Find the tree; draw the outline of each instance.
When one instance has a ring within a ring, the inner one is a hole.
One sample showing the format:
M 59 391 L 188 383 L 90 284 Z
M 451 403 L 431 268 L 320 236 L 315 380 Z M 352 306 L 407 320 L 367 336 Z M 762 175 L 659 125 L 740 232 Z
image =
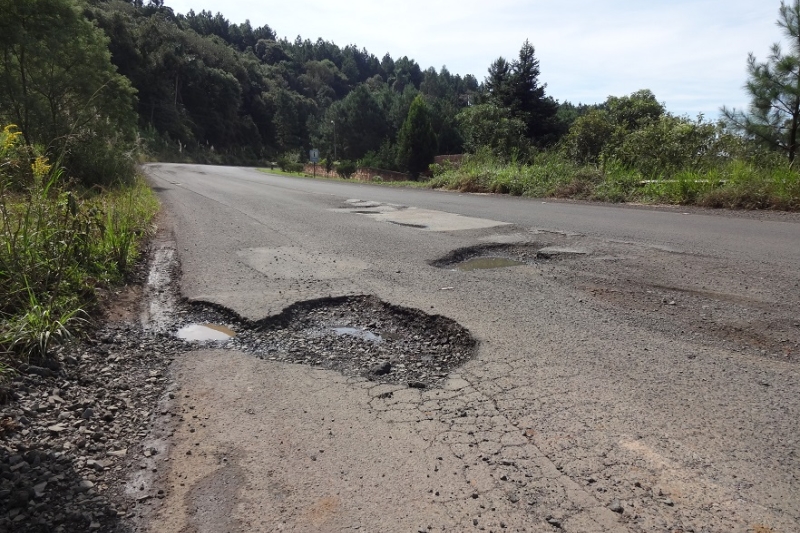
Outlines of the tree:
M 398 160 L 399 166 L 416 175 L 425 170 L 432 163 L 437 150 L 437 139 L 431 124 L 430 114 L 422 96 L 418 95 L 412 103 L 405 121 L 399 133 L 398 140 Z
M 0 120 L 17 124 L 27 144 L 44 146 L 53 159 L 90 183 L 126 177 L 102 175 L 107 172 L 124 172 L 124 164 L 118 159 L 135 133 L 134 92 L 127 79 L 117 73 L 111 62 L 107 39 L 101 31 L 83 16 L 77 3 L 71 0 L 0 0 Z
M 546 84 L 540 85 L 538 79 L 540 72 L 539 62 L 535 55 L 535 49 L 527 39 L 521 47 L 518 57 L 513 63 L 513 72 L 511 80 L 513 93 L 513 101 L 512 108 L 521 119 L 525 121 L 528 137 L 535 140 L 539 140 L 541 144 L 546 144 L 552 140 L 547 137 L 554 131 L 555 123 L 554 119 L 557 111 L 557 104 L 551 99 L 545 96 Z
M 501 56 L 491 64 L 485 83 L 490 102 L 497 107 L 509 109 L 512 117 L 521 120 L 525 125 L 525 133 L 528 138 L 541 145 L 550 144 L 556 140 L 559 125 L 555 117 L 559 105 L 551 98 L 545 96 L 546 84 L 540 85 L 538 79 L 540 72 L 539 62 L 535 55 L 535 49 L 527 39 L 521 47 L 518 57 L 510 64 Z
M 494 61 L 490 66 L 488 70 L 488 75 L 485 81 L 485 86 L 490 96 L 491 101 L 498 107 L 510 108 L 513 103 L 513 92 L 511 80 L 512 74 L 511 65 L 501 56 Z
M 749 79 L 744 88 L 752 100 L 747 113 L 734 109 L 722 108 L 724 119 L 734 129 L 771 147 L 785 152 L 790 162 L 794 162 L 798 149 L 798 129 L 800 129 L 800 0 L 795 0 L 790 4 L 781 2 L 777 24 L 782 30 L 789 42 L 790 52 L 785 55 L 779 42 L 774 44 L 766 62 L 758 62 L 753 53 L 749 54 L 747 65 Z
M 666 113 L 664 105 L 658 102 L 654 94 L 648 89 L 643 89 L 635 92 L 628 96 L 617 97 L 613 96 L 608 97 L 603 107 L 607 110 L 610 120 L 618 127 L 630 132 L 657 121 Z
M 495 154 L 504 159 L 509 159 L 513 156 L 524 154 L 529 147 L 529 143 L 525 136 L 525 125 L 522 120 L 512 117 L 510 112 L 507 108 L 499 107 L 491 103 L 474 105 L 463 110 L 457 117 L 458 122 L 463 132 L 465 148 L 472 153 L 476 153 L 479 149 L 487 147 Z
M 563 143 L 568 155 L 574 160 L 582 164 L 589 163 L 597 163 L 603 150 L 614 132 L 614 126 L 606 110 L 595 109 L 575 119 Z
M 328 111 L 321 125 L 322 136 L 320 140 L 321 146 L 333 146 L 333 122 L 335 122 L 336 144 L 339 150 L 338 157 L 346 159 L 357 160 L 369 152 L 380 148 L 382 140 L 386 137 L 389 127 L 387 116 L 366 85 L 362 84 L 348 94 L 344 99 L 333 104 Z

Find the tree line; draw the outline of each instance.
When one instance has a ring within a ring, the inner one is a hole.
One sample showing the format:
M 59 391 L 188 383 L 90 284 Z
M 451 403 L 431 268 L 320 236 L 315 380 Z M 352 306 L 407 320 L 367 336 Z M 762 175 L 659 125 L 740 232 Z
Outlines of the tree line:
M 298 155 L 314 146 L 329 158 L 364 160 L 389 170 L 422 170 L 433 153 L 460 153 L 481 134 L 469 130 L 477 122 L 494 119 L 489 108 L 465 120 L 460 114 L 478 104 L 508 111 L 525 126 L 521 133 L 540 146 L 556 140 L 569 126 L 557 114 L 559 103 L 545 95 L 532 45 L 526 41 L 515 61 L 499 59 L 487 81 L 451 73 L 445 67 L 424 69 L 410 57 L 377 56 L 355 45 L 340 46 L 322 39 L 280 39 L 269 25 L 253 28 L 249 22 L 232 23 L 221 14 L 206 11 L 178 14 L 158 0 L 0 0 L 3 58 L 0 112 L 4 121 L 16 124 L 29 142 L 63 154 L 63 163 L 81 175 L 107 173 L 123 163 L 118 155 L 137 145 L 157 157 L 178 158 L 187 155 L 211 161 L 254 162 Z M 123 149 L 103 154 L 103 144 Z
M 505 160 L 524 161 L 543 149 L 556 149 L 578 162 L 599 164 L 613 160 L 653 175 L 743 149 L 778 148 L 795 157 L 800 114 L 796 89 L 798 53 L 782 56 L 777 48 L 768 64 L 750 60 L 752 108 L 748 113 L 725 109 L 726 124 L 672 115 L 647 89 L 592 105 L 562 103 L 547 94 L 533 45 L 526 40 L 513 60 L 500 57 L 491 64 L 484 79 L 450 73 L 446 67 L 424 69 L 410 57 L 377 56 L 353 44 L 342 47 L 324 39 L 280 39 L 271 27 L 231 22 L 221 14 L 204 11 L 179 14 L 157 0 L 0 0 L 0 120 L 17 125 L 28 144 L 42 147 L 62 168 L 92 184 L 129 172 L 136 154 L 143 151 L 158 159 L 252 164 L 266 161 L 303 159 L 309 148 L 318 148 L 326 159 L 357 160 L 367 166 L 418 173 L 425 170 L 435 155 L 487 150 Z M 797 43 L 798 0 L 791 6 L 781 4 L 783 27 Z

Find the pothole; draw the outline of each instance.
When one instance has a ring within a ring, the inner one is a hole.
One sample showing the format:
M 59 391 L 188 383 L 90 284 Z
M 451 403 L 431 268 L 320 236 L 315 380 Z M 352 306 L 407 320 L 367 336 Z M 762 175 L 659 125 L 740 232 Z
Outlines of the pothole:
M 431 266 L 462 271 L 503 268 L 540 263 L 553 260 L 573 258 L 587 254 L 584 250 L 551 247 L 547 244 L 531 243 L 517 244 L 492 243 L 457 249 L 443 257 L 430 262 Z
M 148 331 L 180 338 L 188 343 L 213 346 L 220 349 L 235 349 L 267 360 L 304 364 L 337 370 L 347 375 L 356 375 L 380 382 L 402 384 L 415 387 L 437 386 L 454 369 L 462 365 L 475 354 L 476 342 L 467 330 L 451 319 L 414 309 L 392 305 L 372 296 L 352 296 L 314 300 L 293 304 L 278 315 L 255 321 L 244 319 L 228 309 L 210 303 L 182 301 L 177 294 L 175 278 L 180 269 L 173 248 L 166 246 L 156 251 L 150 268 L 159 270 L 159 275 L 152 274 L 145 293 L 149 305 L 142 319 Z
M 421 387 L 436 386 L 454 369 L 462 365 L 473 356 L 477 344 L 468 331 L 453 320 L 437 315 L 430 315 L 418 310 L 391 305 L 371 296 L 350 296 L 302 302 L 292 305 L 276 316 L 257 321 L 249 321 L 226 309 L 207 303 L 188 303 L 179 321 L 173 326 L 179 333 L 189 327 L 195 331 L 198 324 L 224 324 L 220 329 L 235 332 L 235 336 L 221 339 L 218 348 L 238 350 L 266 360 L 305 364 L 339 371 L 347 375 L 359 375 L 375 381 Z
M 485 269 L 505 268 L 510 267 L 525 265 L 524 262 L 501 257 L 476 257 L 462 262 L 456 265 L 454 269 L 461 271 L 469 271 Z

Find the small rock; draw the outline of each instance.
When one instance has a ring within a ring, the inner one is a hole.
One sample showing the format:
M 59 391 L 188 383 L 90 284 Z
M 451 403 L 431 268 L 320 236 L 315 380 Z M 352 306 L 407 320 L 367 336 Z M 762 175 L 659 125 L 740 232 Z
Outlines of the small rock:
M 371 372 L 373 375 L 380 376 L 385 375 L 391 372 L 392 367 L 391 362 L 386 361 L 372 368 Z
M 36 498 L 40 498 L 44 495 L 45 489 L 47 485 L 47 482 L 43 482 L 34 486 L 33 488 L 35 495 Z
M 93 488 L 94 487 L 94 483 L 90 480 L 84 479 L 77 485 L 76 490 L 78 492 L 85 492 Z
M 545 518 L 546 522 L 552 526 L 560 529 L 561 527 L 561 521 L 551 516 L 549 516 Z
M 618 513 L 623 513 L 623 507 L 619 501 L 619 500 L 616 499 L 612 501 L 613 502 L 609 505 L 609 509 L 613 512 Z

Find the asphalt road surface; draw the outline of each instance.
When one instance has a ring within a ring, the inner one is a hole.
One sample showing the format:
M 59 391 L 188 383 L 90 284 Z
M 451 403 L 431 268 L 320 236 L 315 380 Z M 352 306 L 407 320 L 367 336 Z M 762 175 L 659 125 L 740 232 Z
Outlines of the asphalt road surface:
M 369 295 L 389 304 L 449 318 L 466 328 L 478 343 L 473 358 L 436 376 L 436 361 L 419 360 L 421 376 L 434 375 L 426 387 L 370 378 L 369 372 L 344 372 L 202 345 L 176 363 L 177 403 L 185 417 L 175 426 L 166 476 L 167 496 L 150 529 L 161 532 L 316 531 L 416 532 L 420 531 L 713 532 L 800 532 L 800 219 L 793 215 L 713 212 L 695 209 L 597 205 L 407 189 L 274 176 L 251 169 L 157 164 L 145 168 L 165 207 L 164 249 L 175 249 L 181 265 L 180 291 L 185 298 L 214 303 L 253 321 L 276 315 L 293 304 L 352 295 Z M 518 260 L 522 265 L 461 271 L 459 261 L 476 257 Z M 374 327 L 357 321 L 342 326 Z

